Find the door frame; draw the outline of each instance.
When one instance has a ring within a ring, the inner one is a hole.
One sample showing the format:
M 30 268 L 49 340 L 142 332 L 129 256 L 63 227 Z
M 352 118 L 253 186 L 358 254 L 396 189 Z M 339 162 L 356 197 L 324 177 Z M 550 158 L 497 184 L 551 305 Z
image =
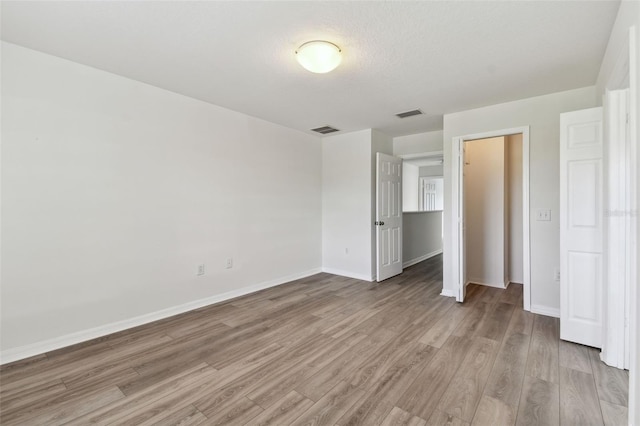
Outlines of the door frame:
M 636 220 L 633 216 L 636 206 L 636 148 L 630 133 L 629 88 L 614 90 L 606 90 L 604 97 L 604 111 L 603 115 L 605 151 L 605 202 L 605 244 L 604 248 L 606 280 L 603 313 L 603 336 L 601 360 L 607 364 L 619 368 L 629 368 L 630 344 L 630 329 L 629 325 L 631 283 L 636 281 L 635 271 L 636 247 Z
M 629 304 L 630 339 L 629 344 L 631 348 L 629 364 L 630 375 L 629 388 L 629 401 L 628 420 L 630 424 L 640 422 L 640 339 L 637 332 L 640 327 L 640 289 L 638 289 L 638 279 L 640 272 L 636 263 L 635 270 L 634 285 L 630 285 Z M 637 56 L 640 41 L 638 39 L 638 30 L 637 26 L 631 26 L 628 34 L 629 46 L 629 70 L 630 78 L 629 121 L 630 141 L 636 149 L 636 167 L 640 160 L 638 156 L 640 142 L 638 138 L 638 116 L 640 107 L 638 95 L 640 82 L 637 77 L 639 73 L 638 69 L 640 60 Z M 635 212 L 636 233 L 635 238 L 637 251 L 637 245 L 640 238 L 638 222 L 638 211 Z M 640 196 L 638 192 L 640 188 L 640 174 L 636 173 L 636 185 L 635 190 L 637 203 Z
M 450 213 L 451 223 L 457 224 L 461 213 L 458 199 L 460 194 L 459 185 L 464 181 L 463 170 L 460 166 L 460 146 L 465 142 L 475 140 L 506 136 L 516 134 L 522 134 L 522 170 L 523 224 L 523 308 L 527 311 L 531 310 L 531 268 L 530 243 L 530 126 L 525 126 L 517 127 L 454 137 L 452 141 L 452 192 L 451 197 L 455 204 Z M 454 262 L 453 269 L 456 273 L 457 294 L 462 294 L 466 283 L 462 283 L 461 265 L 464 254 L 462 252 L 464 235 L 460 235 L 460 226 L 454 226 L 454 234 L 452 240 L 452 250 L 455 254 L 453 258 Z

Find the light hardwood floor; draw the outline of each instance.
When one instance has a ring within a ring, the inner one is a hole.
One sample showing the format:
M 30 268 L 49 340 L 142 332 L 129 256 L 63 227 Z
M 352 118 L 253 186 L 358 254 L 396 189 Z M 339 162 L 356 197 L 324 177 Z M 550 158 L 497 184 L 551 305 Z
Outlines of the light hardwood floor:
M 559 341 L 559 320 L 522 311 L 522 286 L 512 285 L 506 290 L 471 285 L 464 305 L 438 295 L 442 287 L 442 268 L 440 255 L 406 270 L 402 275 L 378 284 L 324 274 L 317 275 L 90 342 L 3 366 L 0 370 L 0 423 L 7 425 L 98 424 L 351 425 L 586 425 L 597 424 L 622 425 L 626 423 L 628 374 L 600 363 L 596 349 Z

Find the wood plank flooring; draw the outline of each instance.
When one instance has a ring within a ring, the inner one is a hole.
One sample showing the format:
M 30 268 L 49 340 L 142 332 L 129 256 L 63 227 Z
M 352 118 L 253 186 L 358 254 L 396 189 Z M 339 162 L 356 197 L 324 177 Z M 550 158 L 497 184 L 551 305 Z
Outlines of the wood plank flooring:
M 380 283 L 370 283 L 323 273 L 226 302 L 0 367 L 0 422 L 4 425 L 108 424 L 163 425 L 415 425 L 624 425 L 627 414 L 628 373 L 602 364 L 596 349 L 559 341 L 559 320 L 522 311 L 522 286 L 513 284 L 506 290 L 470 285 L 464 305 L 439 295 L 442 288 L 442 258 L 438 256 L 409 268 L 401 275 Z

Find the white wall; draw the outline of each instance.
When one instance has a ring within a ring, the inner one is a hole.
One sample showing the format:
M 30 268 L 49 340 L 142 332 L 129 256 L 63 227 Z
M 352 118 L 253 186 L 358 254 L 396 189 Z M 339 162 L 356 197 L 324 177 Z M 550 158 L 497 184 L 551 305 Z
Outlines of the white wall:
M 498 287 L 504 287 L 505 278 L 505 172 L 504 137 L 498 137 L 473 141 L 465 143 L 465 166 L 464 177 L 465 189 L 466 255 L 467 281 L 474 283 L 483 284 Z
M 417 153 L 442 151 L 443 147 L 443 131 L 434 131 L 430 132 L 427 132 L 393 138 L 393 151 L 394 155 L 416 154 Z
M 559 197 L 559 113 L 593 107 L 595 103 L 595 86 L 579 89 L 557 93 L 450 114 L 444 115 L 444 148 L 445 204 L 444 229 L 444 283 L 443 290 L 445 294 L 453 294 L 457 291 L 458 269 L 456 252 L 457 228 L 453 221 L 458 201 L 452 198 L 452 187 L 457 184 L 457 177 L 452 174 L 452 161 L 453 153 L 452 138 L 466 135 L 530 125 L 530 211 L 534 212 L 537 208 L 548 208 L 552 210 L 551 222 L 531 222 L 531 301 L 533 310 L 559 315 L 559 287 L 553 276 L 553 269 L 559 267 L 559 228 L 558 219 Z
M 443 176 L 443 167 L 442 165 L 438 165 L 436 166 L 423 166 L 419 168 L 419 176 L 421 177 L 438 176 Z
M 508 242 L 507 246 L 508 252 L 508 279 L 510 282 L 523 283 L 523 236 L 522 175 L 522 134 L 505 136 L 505 144 L 507 172 L 507 196 L 508 204 L 507 208 L 508 218 Z
M 371 281 L 372 261 L 372 188 L 371 158 L 372 154 L 371 129 L 326 137 L 322 141 L 322 263 L 324 271 Z
M 617 64 L 620 59 L 627 60 L 628 56 L 627 49 L 628 45 L 627 41 L 629 37 L 629 29 L 635 25 L 636 31 L 636 41 L 640 36 L 640 2 L 636 1 L 622 1 L 612 30 L 597 80 L 597 99 L 598 105 L 602 104 L 603 96 L 606 88 L 615 82 L 612 78 Z M 636 42 L 636 61 L 640 60 L 640 48 L 639 43 Z M 640 66 L 636 70 L 636 78 L 640 80 Z M 640 85 L 636 84 L 637 95 L 640 91 Z
M 323 271 L 369 281 L 375 279 L 376 261 L 376 238 L 374 225 L 376 204 L 375 192 L 376 188 L 376 152 L 392 154 L 392 138 L 377 130 L 368 129 L 360 131 L 325 137 L 322 141 L 322 212 Z
M 10 44 L 2 43 L 2 269 L 1 308 L 3 362 L 11 355 L 34 353 L 93 337 L 91 333 L 105 334 L 136 322 L 168 315 L 263 285 L 272 285 L 321 270 L 321 139 L 108 73 Z M 197 264 L 206 264 L 206 275 L 196 277 Z M 233 257 L 234 269 L 224 269 L 226 257 Z M 367 161 L 362 172 L 370 181 Z M 369 199 L 365 199 L 363 211 L 368 214 Z M 345 203 L 357 202 L 350 193 Z
M 405 267 L 426 259 L 442 252 L 442 211 L 436 212 L 416 212 L 403 214 L 403 263 Z
M 417 211 L 419 208 L 419 202 L 418 198 L 419 190 L 419 167 L 403 161 L 402 191 L 403 195 L 403 211 Z

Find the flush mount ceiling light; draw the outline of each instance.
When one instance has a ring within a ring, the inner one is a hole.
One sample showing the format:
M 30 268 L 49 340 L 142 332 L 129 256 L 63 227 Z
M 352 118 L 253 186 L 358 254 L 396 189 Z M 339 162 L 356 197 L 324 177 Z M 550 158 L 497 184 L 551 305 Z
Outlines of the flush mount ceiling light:
M 331 71 L 337 67 L 341 62 L 341 49 L 336 45 L 328 41 L 314 40 L 302 44 L 296 51 L 296 57 L 301 66 L 313 73 L 326 73 Z

